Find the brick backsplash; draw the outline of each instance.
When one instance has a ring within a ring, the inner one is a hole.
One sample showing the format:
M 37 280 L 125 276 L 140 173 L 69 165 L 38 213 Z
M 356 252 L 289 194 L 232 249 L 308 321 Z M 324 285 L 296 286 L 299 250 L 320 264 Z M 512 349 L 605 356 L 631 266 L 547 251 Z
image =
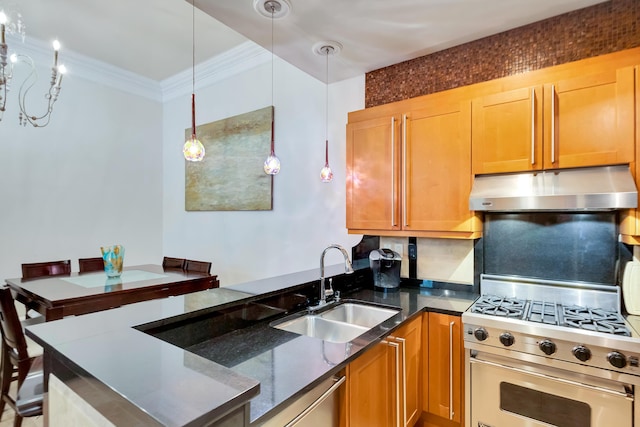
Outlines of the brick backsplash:
M 529 71 L 640 46 L 640 0 L 612 0 L 551 18 L 421 57 L 370 72 L 366 74 L 365 107 L 371 107 Z

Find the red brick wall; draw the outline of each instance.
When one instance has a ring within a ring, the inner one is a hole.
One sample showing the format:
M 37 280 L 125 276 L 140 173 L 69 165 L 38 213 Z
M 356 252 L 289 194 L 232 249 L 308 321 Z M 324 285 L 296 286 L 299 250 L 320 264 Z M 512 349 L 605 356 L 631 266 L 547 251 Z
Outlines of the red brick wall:
M 418 58 L 366 73 L 365 106 L 370 107 L 516 74 L 640 46 L 640 0 L 612 0 L 551 18 Z

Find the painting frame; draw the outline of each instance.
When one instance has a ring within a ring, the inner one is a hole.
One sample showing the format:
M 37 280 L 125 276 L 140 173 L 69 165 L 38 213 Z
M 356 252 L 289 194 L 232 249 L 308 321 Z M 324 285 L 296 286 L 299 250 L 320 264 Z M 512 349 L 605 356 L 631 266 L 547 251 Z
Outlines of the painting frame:
M 201 125 L 196 127 L 196 135 L 205 147 L 205 158 L 200 162 L 185 161 L 185 211 L 252 211 L 273 210 L 273 176 L 265 174 L 263 167 L 264 160 L 270 152 L 274 118 L 274 106 L 268 106 L 263 108 Z M 191 137 L 191 128 L 186 128 L 185 139 Z

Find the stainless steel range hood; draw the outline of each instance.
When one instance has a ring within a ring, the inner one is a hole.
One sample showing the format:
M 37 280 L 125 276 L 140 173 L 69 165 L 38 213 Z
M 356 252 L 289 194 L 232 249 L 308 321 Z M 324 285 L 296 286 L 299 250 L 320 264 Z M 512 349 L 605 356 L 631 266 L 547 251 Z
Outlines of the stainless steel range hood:
M 637 188 L 627 165 L 554 170 L 509 174 L 476 176 L 473 185 L 469 200 L 470 210 L 479 211 L 549 211 L 606 210 L 636 208 L 638 201 Z

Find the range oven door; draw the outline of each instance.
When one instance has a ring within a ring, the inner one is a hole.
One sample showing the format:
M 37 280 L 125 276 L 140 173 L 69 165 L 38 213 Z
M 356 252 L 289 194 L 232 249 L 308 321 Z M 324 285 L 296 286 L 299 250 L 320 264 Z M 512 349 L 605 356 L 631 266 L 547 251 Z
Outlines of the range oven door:
M 569 427 L 602 426 L 633 427 L 633 401 L 632 387 L 614 381 L 580 375 L 575 373 L 518 361 L 494 355 L 480 353 L 470 358 L 471 392 L 471 427 L 533 427 L 544 426 Z

